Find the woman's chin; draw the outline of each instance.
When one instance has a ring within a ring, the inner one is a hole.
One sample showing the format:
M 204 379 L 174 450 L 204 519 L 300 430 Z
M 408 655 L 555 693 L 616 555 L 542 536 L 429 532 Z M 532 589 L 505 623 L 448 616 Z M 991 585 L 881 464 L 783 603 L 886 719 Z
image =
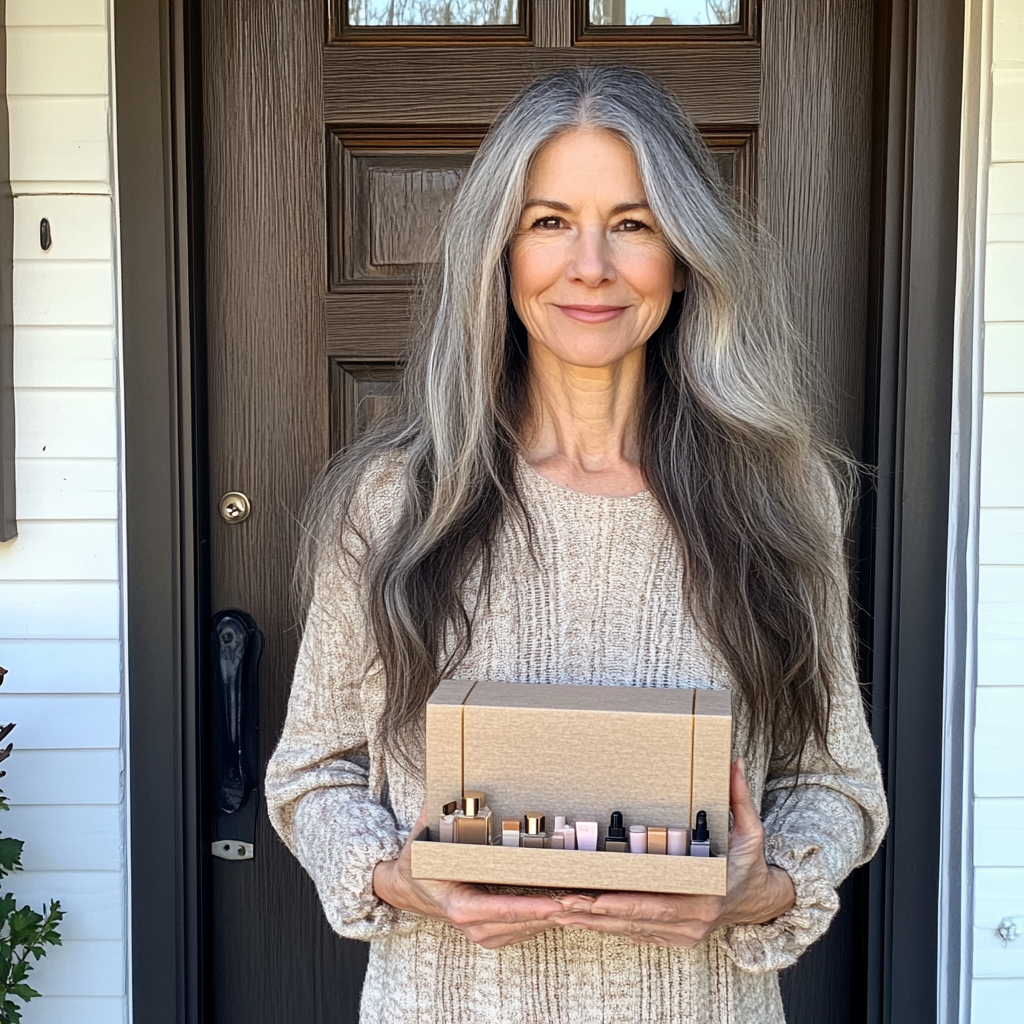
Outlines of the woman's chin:
M 582 343 L 555 343 L 551 344 L 541 343 L 548 353 L 564 365 L 586 370 L 596 370 L 614 367 L 621 363 L 636 352 L 643 350 L 644 343 L 595 344 L 592 339 Z

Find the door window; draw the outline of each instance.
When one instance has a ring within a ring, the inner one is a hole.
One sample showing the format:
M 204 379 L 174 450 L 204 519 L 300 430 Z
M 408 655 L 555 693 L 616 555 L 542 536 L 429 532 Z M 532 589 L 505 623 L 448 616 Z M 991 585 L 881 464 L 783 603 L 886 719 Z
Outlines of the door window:
M 740 0 L 634 0 L 590 0 L 588 23 L 592 26 L 651 26 L 737 25 L 740 20 Z
M 516 25 L 520 20 L 520 0 L 418 0 L 347 0 L 347 23 L 349 27 L 465 26 Z

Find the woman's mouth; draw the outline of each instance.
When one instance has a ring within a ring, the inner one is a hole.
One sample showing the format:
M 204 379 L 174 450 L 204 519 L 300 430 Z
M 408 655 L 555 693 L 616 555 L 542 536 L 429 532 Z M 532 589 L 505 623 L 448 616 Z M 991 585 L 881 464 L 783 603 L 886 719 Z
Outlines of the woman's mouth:
M 614 319 L 623 313 L 628 307 L 623 306 L 577 304 L 573 305 L 557 305 L 561 312 L 572 319 L 586 323 L 603 323 Z

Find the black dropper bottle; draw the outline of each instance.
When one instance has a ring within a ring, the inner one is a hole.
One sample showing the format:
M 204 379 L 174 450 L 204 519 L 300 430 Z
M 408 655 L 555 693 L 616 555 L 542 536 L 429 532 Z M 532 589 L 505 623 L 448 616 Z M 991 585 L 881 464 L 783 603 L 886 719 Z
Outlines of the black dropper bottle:
M 710 836 L 707 821 L 706 811 L 700 809 L 697 813 L 690 848 L 690 856 L 699 856 L 706 857 L 710 856 Z
M 604 848 L 608 852 L 617 852 L 624 853 L 629 852 L 628 837 L 624 826 L 622 812 L 614 811 L 611 815 L 610 822 Z

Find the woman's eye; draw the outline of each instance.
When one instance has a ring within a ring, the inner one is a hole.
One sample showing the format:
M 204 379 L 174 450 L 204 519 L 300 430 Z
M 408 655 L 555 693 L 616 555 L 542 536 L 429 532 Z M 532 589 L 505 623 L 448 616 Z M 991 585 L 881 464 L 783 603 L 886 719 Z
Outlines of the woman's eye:
M 648 225 L 640 220 L 629 219 L 621 222 L 619 226 L 619 230 L 630 232 L 644 231 L 648 229 Z
M 560 228 L 561 222 L 561 218 L 553 216 L 541 218 L 534 222 L 533 227 L 547 230 Z

